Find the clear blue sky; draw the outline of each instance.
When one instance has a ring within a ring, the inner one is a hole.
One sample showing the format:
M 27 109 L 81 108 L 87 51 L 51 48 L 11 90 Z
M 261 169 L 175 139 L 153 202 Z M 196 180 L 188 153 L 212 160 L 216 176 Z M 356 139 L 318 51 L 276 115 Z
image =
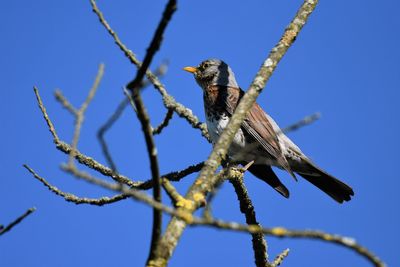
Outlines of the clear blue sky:
M 147 256 L 151 226 L 151 208 L 129 200 L 104 207 L 74 205 L 51 193 L 25 171 L 21 165 L 27 162 L 50 182 L 63 190 L 82 196 L 95 197 L 111 194 L 65 175 L 57 166 L 67 158 L 53 147 L 51 138 L 35 102 L 32 86 L 37 85 L 61 138 L 68 141 L 72 138 L 72 117 L 54 101 L 53 92 L 58 87 L 76 106 L 82 101 L 91 85 L 100 62 L 106 65 L 105 75 L 95 99 L 88 110 L 79 147 L 83 152 L 105 163 L 96 139 L 96 131 L 123 97 L 121 86 L 135 76 L 135 69 L 117 48 L 92 12 L 88 1 L 4 1 L 0 13 L 1 50 L 0 71 L 1 156 L 0 163 L 0 224 L 6 224 L 32 206 L 37 206 L 37 212 L 0 239 L 0 266 L 143 266 Z M 301 178 L 296 184 L 286 173 L 278 173 L 292 193 L 289 200 L 283 198 L 266 185 L 248 174 L 245 181 L 263 226 L 280 226 L 319 229 L 352 237 L 373 251 L 391 266 L 400 266 L 400 259 L 398 255 L 400 184 L 398 172 L 400 75 L 399 2 L 394 0 L 374 1 L 321 1 L 310 20 L 279 66 L 258 101 L 283 127 L 317 110 L 322 113 L 322 120 L 289 135 L 320 166 L 353 186 L 356 195 L 351 202 L 340 206 Z M 246 89 L 271 48 L 276 42 L 302 1 L 216 1 L 178 1 L 178 10 L 166 32 L 163 46 L 151 67 L 156 67 L 164 58 L 170 61 L 169 73 L 163 80 L 169 92 L 204 120 L 201 92 L 191 76 L 181 70 L 183 66 L 194 65 L 207 58 L 219 57 L 231 65 L 241 86 Z M 251 266 L 253 259 L 250 237 L 244 234 L 192 227 L 186 230 L 169 266 L 224 266 Z M 107 19 L 130 49 L 142 58 L 163 10 L 166 1 L 121 1 L 98 3 Z M 183 120 L 174 117 L 164 134 L 156 137 L 162 174 L 206 159 L 212 147 Z M 370 266 L 364 259 L 343 248 L 315 241 L 267 238 L 272 258 L 286 247 L 292 251 L 283 266 Z M 150 177 L 146 152 L 138 121 L 132 111 L 127 111 L 107 136 L 121 172 L 134 179 L 143 180 Z M 213 205 L 215 217 L 243 222 L 231 184 L 225 184 Z M 155 125 L 164 115 L 159 95 L 150 87 L 143 93 Z M 190 176 L 176 186 L 183 193 L 196 176 Z

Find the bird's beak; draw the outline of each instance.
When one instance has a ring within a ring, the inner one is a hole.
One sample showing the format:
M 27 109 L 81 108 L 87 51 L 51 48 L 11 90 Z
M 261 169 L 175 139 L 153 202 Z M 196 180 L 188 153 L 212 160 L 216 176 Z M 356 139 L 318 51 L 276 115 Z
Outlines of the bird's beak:
M 195 73 L 197 70 L 197 68 L 195 67 L 187 66 L 189 67 L 184 67 L 183 70 L 184 70 L 191 73 Z

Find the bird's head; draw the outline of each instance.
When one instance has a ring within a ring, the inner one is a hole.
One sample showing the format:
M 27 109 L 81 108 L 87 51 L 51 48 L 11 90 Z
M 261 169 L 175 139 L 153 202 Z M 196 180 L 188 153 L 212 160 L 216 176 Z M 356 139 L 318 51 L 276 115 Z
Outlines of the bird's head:
M 207 59 L 199 64 L 197 67 L 187 67 L 183 68 L 184 70 L 194 74 L 194 76 L 197 82 L 204 90 L 207 86 L 212 85 L 229 86 L 238 88 L 238 86 L 233 72 L 227 64 L 221 60 L 217 59 Z

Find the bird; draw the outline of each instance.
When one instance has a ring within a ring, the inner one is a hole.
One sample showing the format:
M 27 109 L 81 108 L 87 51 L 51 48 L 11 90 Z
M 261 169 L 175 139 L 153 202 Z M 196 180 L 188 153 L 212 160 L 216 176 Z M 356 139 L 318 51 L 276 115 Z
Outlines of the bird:
M 272 166 L 285 170 L 297 180 L 295 174 L 299 175 L 339 203 L 350 201 L 354 193 L 352 188 L 319 167 L 306 156 L 295 143 L 290 140 L 282 131 L 272 117 L 268 114 L 255 102 L 246 115 L 227 152 L 229 162 L 245 165 L 250 165 L 248 171 L 258 178 L 267 183 L 285 198 L 289 198 L 289 191 L 274 172 Z M 207 59 L 195 67 L 191 66 L 182 68 L 187 72 L 192 73 L 198 85 L 202 88 L 207 129 L 213 146 L 225 128 L 244 94 L 243 90 L 239 87 L 232 69 L 223 61 L 219 59 Z

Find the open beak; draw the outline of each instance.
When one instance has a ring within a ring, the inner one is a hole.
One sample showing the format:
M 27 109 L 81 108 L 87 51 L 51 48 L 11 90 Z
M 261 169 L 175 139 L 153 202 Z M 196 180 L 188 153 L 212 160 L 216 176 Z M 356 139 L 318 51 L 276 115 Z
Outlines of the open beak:
M 191 73 L 195 73 L 197 70 L 197 68 L 195 67 L 187 66 L 189 67 L 184 67 L 183 70 L 184 70 Z

